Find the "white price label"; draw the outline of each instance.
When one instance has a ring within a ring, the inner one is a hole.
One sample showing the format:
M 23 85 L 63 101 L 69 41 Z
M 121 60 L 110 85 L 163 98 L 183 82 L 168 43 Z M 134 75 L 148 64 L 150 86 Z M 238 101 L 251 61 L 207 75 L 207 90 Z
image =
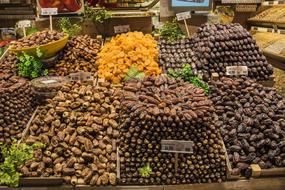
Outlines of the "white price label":
M 186 12 L 178 13 L 176 15 L 178 21 L 182 20 L 186 20 L 190 18 L 191 18 L 191 12 L 189 11 Z
M 226 75 L 231 76 L 238 76 L 243 75 L 247 76 L 248 74 L 248 67 L 246 66 L 227 66 L 226 69 Z
M 163 152 L 180 153 L 190 154 L 193 153 L 193 141 L 174 140 L 161 140 L 161 151 Z
M 257 9 L 257 5 L 236 5 L 236 11 L 239 12 L 255 12 Z
M 18 22 L 18 27 L 20 28 L 24 28 L 31 27 L 31 21 L 29 20 L 22 20 Z
M 58 81 L 51 79 L 50 80 L 42 81 L 40 81 L 44 84 L 48 84 L 55 83 Z
M 58 8 L 41 8 L 41 15 L 57 15 L 58 13 Z
M 117 25 L 119 26 L 114 26 L 114 33 L 116 34 L 129 32 L 130 30 L 130 26 L 128 25 Z
M 236 4 L 250 4 L 257 3 L 261 3 L 261 0 L 222 0 L 222 3 L 225 4 L 231 4 L 229 3 Z

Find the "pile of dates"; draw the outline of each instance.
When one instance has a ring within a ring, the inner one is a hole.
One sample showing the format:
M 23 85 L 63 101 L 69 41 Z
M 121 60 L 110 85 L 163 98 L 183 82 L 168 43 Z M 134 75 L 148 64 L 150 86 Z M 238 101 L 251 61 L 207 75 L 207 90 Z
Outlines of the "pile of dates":
M 36 142 L 44 143 L 45 147 L 34 151 L 34 159 L 21 168 L 21 173 L 25 176 L 33 177 L 36 176 L 59 176 L 63 177 L 66 183 L 74 185 L 80 184 L 97 185 L 115 185 L 117 181 L 116 172 L 116 164 L 117 156 L 116 152 L 117 140 L 119 136 L 118 111 L 120 103 L 118 90 L 110 88 L 110 83 L 102 82 L 100 87 L 86 86 L 77 83 L 64 85 L 57 95 L 44 106 L 40 107 L 29 129 L 29 136 L 24 140 L 28 144 L 32 144 Z
M 48 30 L 44 30 L 44 31 L 37 32 L 30 35 L 24 38 L 22 38 L 17 41 L 11 45 L 12 50 L 13 49 L 30 48 L 30 47 L 42 45 L 52 42 L 62 39 L 65 35 L 65 33 L 64 32 L 60 32 Z
M 257 164 L 262 168 L 285 167 L 285 101 L 274 89 L 262 86 L 254 81 L 244 77 L 237 79 L 223 78 L 219 81 L 211 81 L 211 99 L 213 102 L 220 121 L 215 124 L 222 126 L 221 133 L 226 146 L 230 161 L 232 165 L 234 174 L 238 174 L 248 168 L 250 164 Z
M 247 30 L 243 28 L 240 24 L 234 23 L 236 24 L 229 24 L 225 25 L 219 24 L 210 25 L 206 24 L 199 28 L 197 33 L 195 37 L 193 38 L 194 44 L 193 50 L 198 58 L 199 62 L 196 63 L 197 70 L 201 71 L 205 80 L 209 79 L 212 73 L 217 73 L 221 76 L 226 76 L 226 66 L 248 66 L 248 76 L 257 80 L 267 80 L 268 78 L 273 72 L 272 66 L 268 63 L 260 48 L 258 46 L 255 41 Z
M 121 177 L 120 182 L 123 184 L 180 184 L 221 182 L 225 180 L 226 176 L 226 170 L 225 151 L 223 148 L 222 141 L 218 134 L 218 128 L 214 125 L 213 118 L 214 109 L 211 101 L 207 99 L 202 89 L 196 87 L 189 83 L 185 82 L 181 79 L 176 80 L 163 75 L 158 77 L 147 77 L 140 81 L 136 80 L 132 80 L 126 83 L 123 88 L 122 113 L 121 119 L 120 164 Z M 193 154 L 179 154 L 175 160 L 175 153 L 163 152 L 161 145 L 161 140 L 177 140 L 192 141 Z M 152 171 L 149 176 L 142 173 L 143 169 L 149 166 Z
M 10 73 L 14 73 L 12 74 L 17 75 L 17 65 L 19 62 L 19 60 L 16 55 L 12 53 L 8 53 L 8 55 L 7 56 L 3 58 L 4 59 L 0 61 L 0 71 L 3 72 L 8 73 L 6 72 Z
M 159 64 L 162 69 L 163 67 L 163 71 L 167 73 L 168 69 L 173 69 L 174 71 L 178 70 L 182 68 L 183 64 L 187 64 L 191 65 L 192 68 L 195 68 L 195 63 L 197 62 L 197 58 L 192 50 L 192 43 L 190 39 L 185 38 L 174 42 L 168 42 L 167 40 L 163 39 L 158 42 L 158 47 L 160 51 L 159 56 Z
M 9 73 L 0 72 L 0 142 L 4 142 L 9 144 L 11 142 L 12 138 L 16 139 L 20 139 L 25 128 L 34 110 L 35 103 L 33 100 L 33 95 L 30 88 L 29 84 L 25 79 L 15 76 Z
M 86 35 L 81 35 L 79 36 L 74 37 L 70 40 L 69 40 L 66 46 L 60 55 L 60 59 L 58 64 L 56 64 L 54 68 L 50 70 L 50 75 L 64 76 L 81 71 L 87 72 L 96 73 L 98 69 L 98 65 L 96 63 L 96 57 L 101 47 L 101 40 L 91 38 L 90 36 Z

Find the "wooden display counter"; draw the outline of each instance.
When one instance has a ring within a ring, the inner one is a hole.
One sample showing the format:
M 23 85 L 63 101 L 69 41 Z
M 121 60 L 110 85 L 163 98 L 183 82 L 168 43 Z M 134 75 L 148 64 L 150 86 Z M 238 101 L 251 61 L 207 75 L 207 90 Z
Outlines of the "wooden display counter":
M 98 186 L 100 187 L 94 186 L 84 186 L 86 185 L 78 186 L 71 186 L 67 185 L 55 186 L 39 186 L 37 187 L 33 186 L 29 186 L 17 188 L 14 189 L 29 190 L 179 190 L 235 190 L 269 190 L 267 189 L 274 190 L 285 190 L 285 177 L 276 177 L 274 178 L 265 178 L 246 180 L 231 181 L 222 183 L 200 184 L 184 185 L 180 185 L 158 186 Z M 10 189 L 0 185 L 0 190 L 5 190 Z

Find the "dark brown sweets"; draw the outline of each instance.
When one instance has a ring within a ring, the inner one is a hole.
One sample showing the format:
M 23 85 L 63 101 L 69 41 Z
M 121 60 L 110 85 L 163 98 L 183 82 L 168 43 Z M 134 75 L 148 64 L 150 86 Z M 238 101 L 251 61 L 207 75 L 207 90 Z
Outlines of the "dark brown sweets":
M 14 49 L 29 48 L 35 46 L 43 45 L 51 42 L 59 40 L 64 37 L 65 33 L 61 32 L 46 30 L 44 31 L 42 31 L 34 33 L 24 38 L 22 38 L 17 41 L 11 45 L 11 48 Z
M 19 60 L 16 55 L 12 53 L 8 53 L 4 59 L 0 62 L 0 71 L 3 72 L 8 73 L 6 72 L 10 73 L 14 73 L 12 74 L 17 75 L 17 65 L 19 62 Z
M 31 125 L 28 136 L 24 142 L 31 144 L 35 142 L 41 142 L 47 146 L 42 149 L 37 149 L 34 153 L 34 159 L 21 168 L 21 172 L 26 176 L 62 176 L 66 183 L 74 185 L 79 184 L 102 185 L 116 185 L 116 141 L 119 136 L 118 111 L 120 103 L 117 90 L 110 88 L 110 84 L 106 83 L 102 83 L 102 87 L 84 86 L 77 84 L 66 84 L 59 92 L 47 105 L 41 106 Z
M 192 50 L 192 44 L 191 39 L 182 39 L 175 42 L 167 42 L 166 40 L 162 39 L 158 42 L 158 47 L 160 51 L 159 58 L 159 64 L 162 69 L 163 67 L 163 71 L 166 72 L 170 69 L 177 70 L 182 68 L 183 64 L 187 64 L 191 65 L 192 68 L 195 68 L 195 63 L 197 62 L 197 58 Z
M 34 110 L 34 105 L 33 96 L 30 87 L 28 83 L 25 79 L 15 76 L 9 73 L 0 72 L 0 142 L 10 143 L 12 138 L 19 139 L 21 138 L 23 130 L 24 130 Z
M 218 133 L 218 129 L 213 123 L 213 119 L 212 115 L 214 110 L 212 104 L 204 94 L 203 90 L 181 80 L 176 80 L 162 75 L 157 78 L 151 77 L 146 77 L 142 81 L 132 80 L 125 84 L 122 103 L 122 118 L 120 149 L 120 165 L 121 177 L 120 182 L 123 184 L 178 184 L 195 183 L 218 182 L 225 180 L 226 176 L 226 170 L 225 153 L 222 147 L 222 143 Z M 193 154 L 179 154 L 177 162 L 177 170 L 175 170 L 175 158 L 174 153 L 166 153 L 161 151 L 161 140 L 180 140 L 193 141 Z M 152 172 L 149 177 L 142 176 L 139 169 L 148 164 L 150 165 Z
M 83 35 L 85 36 L 77 36 L 68 41 L 67 45 L 61 53 L 60 57 L 61 57 L 58 64 L 56 64 L 54 68 L 50 70 L 50 75 L 64 76 L 81 71 L 89 72 L 93 73 L 97 72 L 98 66 L 96 63 L 96 58 L 97 54 L 101 47 L 101 41 L 97 39 L 93 39 L 89 36 L 87 35 Z
M 245 29 L 239 24 L 231 24 L 223 25 L 219 24 L 211 25 L 206 24 L 199 28 L 197 35 L 193 39 L 195 43 L 193 50 L 198 58 L 199 61 L 196 64 L 197 70 L 202 71 L 204 79 L 209 80 L 212 73 L 217 73 L 221 76 L 226 76 L 226 66 L 248 66 L 248 73 L 249 77 L 259 80 L 266 80 L 273 72 L 272 66 L 268 63 L 260 48 L 257 46 L 256 42 L 252 37 L 249 32 Z
M 262 86 L 254 81 L 243 77 L 239 79 L 222 78 L 221 81 L 211 81 L 211 99 L 215 106 L 216 112 L 220 121 L 215 124 L 222 126 L 221 133 L 227 149 L 234 173 L 238 174 L 245 169 L 251 164 L 257 164 L 262 168 L 285 167 L 285 102 L 284 98 L 276 93 L 274 89 Z

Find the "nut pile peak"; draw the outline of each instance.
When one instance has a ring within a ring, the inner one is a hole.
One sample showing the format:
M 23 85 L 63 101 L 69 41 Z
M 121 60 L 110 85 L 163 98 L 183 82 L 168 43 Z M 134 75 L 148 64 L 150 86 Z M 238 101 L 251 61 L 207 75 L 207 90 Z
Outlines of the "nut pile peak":
M 198 71 L 202 71 L 204 79 L 209 80 L 212 73 L 217 73 L 221 76 L 226 76 L 226 66 L 248 66 L 248 76 L 257 80 L 266 80 L 273 72 L 272 66 L 267 62 L 265 57 L 253 38 L 248 31 L 239 24 L 235 23 L 236 24 L 229 24 L 225 25 L 219 24 L 210 25 L 208 24 L 204 25 L 198 29 L 197 35 L 193 39 L 195 44 L 193 48 L 199 61 L 196 65 Z
M 108 83 L 104 83 L 104 86 L 97 88 L 90 86 L 83 86 L 79 84 L 66 84 L 62 89 L 47 105 L 41 106 L 31 125 L 28 136 L 25 141 L 28 144 L 40 142 L 47 146 L 42 149 L 37 149 L 34 153 L 34 159 L 21 168 L 21 172 L 26 176 L 62 176 L 66 183 L 74 185 L 81 184 L 99 185 L 116 184 L 116 161 L 117 157 L 116 150 L 116 141 L 119 136 L 118 111 L 120 103 L 118 99 L 117 90 L 111 89 Z
M 160 76 L 156 78 L 152 77 L 147 77 L 140 81 L 134 80 L 125 83 L 122 103 L 121 130 L 120 150 L 121 154 L 120 164 L 121 177 L 120 182 L 123 184 L 180 184 L 195 183 L 218 182 L 224 181 L 226 177 L 226 173 L 225 150 L 223 150 L 222 141 L 218 134 L 218 128 L 212 124 L 214 110 L 211 101 L 207 99 L 202 89 L 197 88 L 191 84 L 183 81 L 182 79 L 173 79 L 166 76 Z M 174 153 L 161 152 L 161 140 L 175 140 L 192 141 L 193 154 L 179 154 L 176 160 Z

